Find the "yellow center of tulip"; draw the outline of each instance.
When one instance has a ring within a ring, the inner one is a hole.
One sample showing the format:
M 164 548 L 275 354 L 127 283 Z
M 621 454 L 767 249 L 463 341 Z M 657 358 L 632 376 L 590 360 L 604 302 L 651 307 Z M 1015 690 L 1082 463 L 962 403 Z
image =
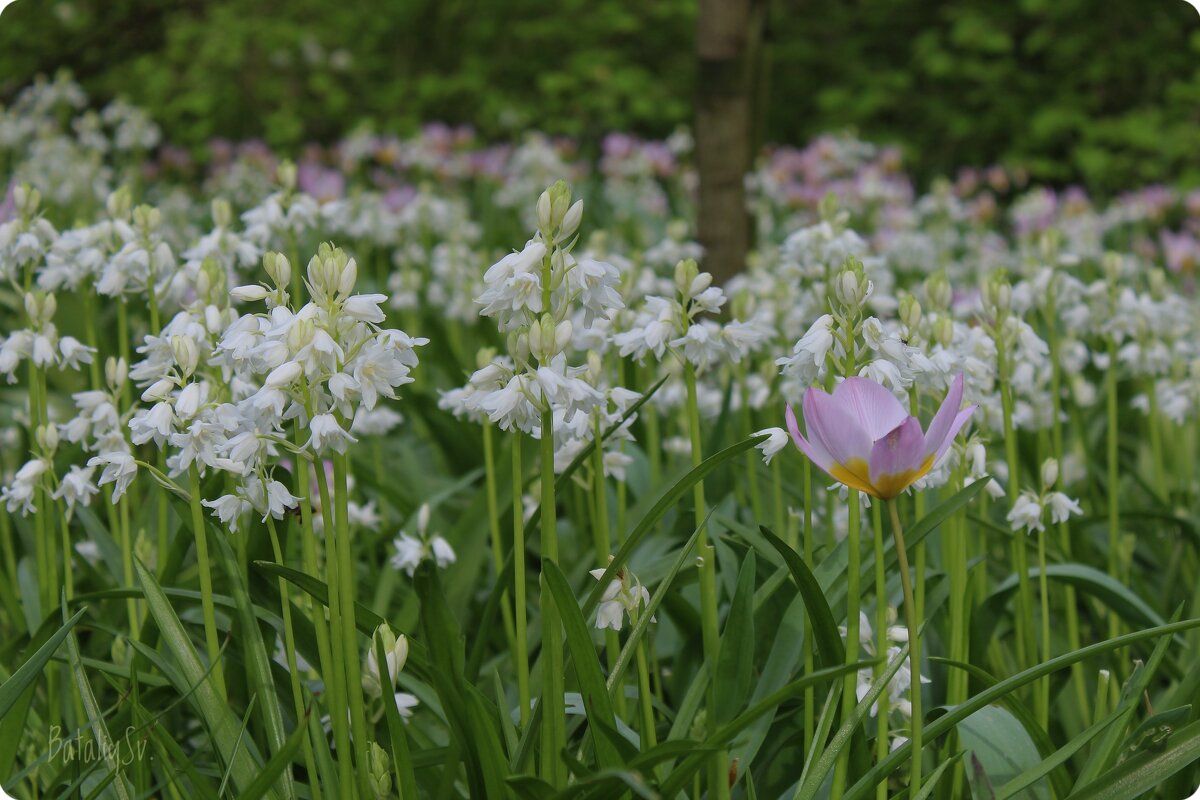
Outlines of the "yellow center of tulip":
M 933 465 L 935 454 L 930 454 L 919 467 L 897 473 L 880 475 L 873 484 L 869 477 L 869 467 L 866 461 L 860 458 L 849 459 L 845 464 L 835 464 L 831 471 L 833 477 L 847 486 L 877 498 L 887 500 L 896 497 L 914 482 L 929 472 Z

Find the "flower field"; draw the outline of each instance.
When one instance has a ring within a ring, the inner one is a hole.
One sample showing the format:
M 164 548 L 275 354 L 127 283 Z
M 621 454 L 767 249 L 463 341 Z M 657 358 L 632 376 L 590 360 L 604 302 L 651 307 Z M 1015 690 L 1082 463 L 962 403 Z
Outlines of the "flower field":
M 1101 202 L 1081 190 L 1033 186 L 1018 169 L 974 168 L 918 188 L 897 151 L 842 134 L 764 151 L 746 180 L 755 244 L 744 270 L 714 276 L 697 241 L 693 139 L 683 130 L 662 141 L 612 132 L 599 145 L 534 134 L 497 145 L 464 128 L 434 125 L 405 138 L 360 129 L 334 145 L 281 154 L 258 142 L 212 141 L 205 160 L 170 145 L 148 113 L 121 101 L 96 107 L 67 76 L 25 87 L 0 118 L 0 463 L 0 784 L 14 798 L 831 798 L 1185 798 L 1200 784 L 1200 302 L 1200 193 L 1149 185 Z

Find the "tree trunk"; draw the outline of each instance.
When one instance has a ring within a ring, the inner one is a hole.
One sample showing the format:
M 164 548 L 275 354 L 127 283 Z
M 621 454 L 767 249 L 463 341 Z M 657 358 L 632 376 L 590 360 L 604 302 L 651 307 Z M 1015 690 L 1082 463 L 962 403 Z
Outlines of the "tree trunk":
M 697 35 L 698 74 L 695 125 L 696 154 L 699 180 L 698 237 L 705 250 L 704 268 L 713 274 L 719 284 L 744 269 L 751 238 L 751 220 L 747 210 L 744 180 L 752 162 L 754 57 L 759 54 L 763 13 L 762 0 L 700 0 Z

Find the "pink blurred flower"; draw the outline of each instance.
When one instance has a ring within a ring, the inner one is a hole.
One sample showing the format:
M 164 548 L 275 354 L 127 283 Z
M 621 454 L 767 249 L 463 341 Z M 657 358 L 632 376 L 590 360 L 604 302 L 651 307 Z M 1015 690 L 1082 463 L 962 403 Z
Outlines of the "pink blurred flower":
M 892 499 L 926 474 L 947 451 L 956 435 L 975 410 L 975 405 L 959 410 L 963 395 L 963 376 L 959 373 L 925 433 L 916 417 L 910 416 L 893 394 L 881 385 L 866 378 L 850 377 L 837 386 L 832 394 L 810 387 L 803 398 L 803 412 L 809 439 L 801 435 L 795 414 L 789 405 L 786 412 L 787 425 L 795 445 L 819 467 L 840 483 L 880 499 Z

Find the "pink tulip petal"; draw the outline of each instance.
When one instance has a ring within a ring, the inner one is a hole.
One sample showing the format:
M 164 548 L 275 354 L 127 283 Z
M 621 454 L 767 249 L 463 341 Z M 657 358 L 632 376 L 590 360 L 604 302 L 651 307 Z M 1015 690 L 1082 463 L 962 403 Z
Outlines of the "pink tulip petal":
M 804 418 L 809 438 L 820 445 L 832 458 L 834 462 L 855 474 L 863 481 L 867 481 L 867 466 L 870 455 L 872 442 L 866 430 L 861 426 L 858 415 L 850 405 L 822 391 L 810 388 L 804 396 Z
M 909 417 L 873 445 L 869 462 L 869 481 L 879 497 L 889 499 L 898 495 L 913 482 L 925 474 L 932 465 L 932 458 L 924 454 L 924 438 L 919 421 L 914 417 Z
M 924 451 L 926 455 L 937 452 L 944 441 L 961 407 L 964 381 L 963 374 L 959 373 L 954 379 L 948 392 L 942 403 L 929 425 L 924 438 L 925 446 Z
M 835 388 L 833 398 L 840 404 L 848 406 L 855 412 L 861 428 L 865 431 L 872 442 L 880 439 L 899 425 L 908 417 L 908 413 L 894 395 L 880 384 L 867 378 L 854 376 L 846 379 Z
M 951 446 L 958 433 L 975 411 L 978 406 L 972 405 L 958 412 L 944 440 L 938 448 L 934 458 L 934 463 L 941 459 Z
M 800 431 L 797 419 L 790 405 L 786 409 L 785 416 L 787 427 L 793 441 L 798 448 L 821 469 L 828 473 L 834 468 L 834 461 L 831 455 L 819 444 L 815 441 L 810 442 Z

